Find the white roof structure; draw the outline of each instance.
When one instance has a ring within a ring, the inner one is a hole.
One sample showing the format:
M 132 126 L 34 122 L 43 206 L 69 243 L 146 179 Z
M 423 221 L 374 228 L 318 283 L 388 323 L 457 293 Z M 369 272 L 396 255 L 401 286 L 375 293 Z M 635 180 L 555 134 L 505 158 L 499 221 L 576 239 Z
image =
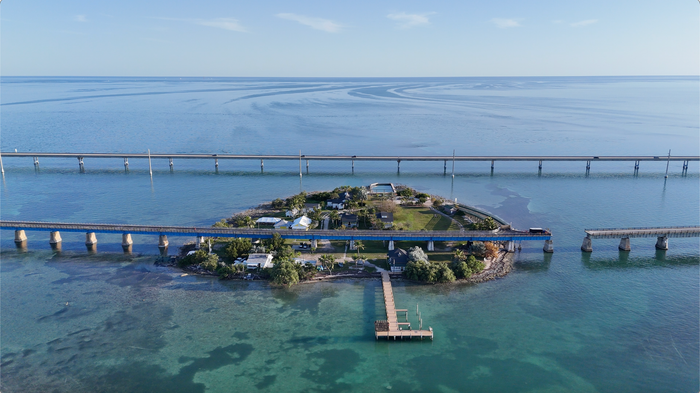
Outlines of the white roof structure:
M 289 226 L 289 222 L 285 220 L 281 220 L 274 224 L 275 229 L 276 228 L 288 227 Z
M 256 223 L 269 224 L 275 224 L 283 219 L 276 217 L 262 217 L 257 220 L 256 219 Z
M 250 254 L 246 262 L 247 268 L 250 269 L 255 269 L 259 267 L 262 268 L 271 268 L 275 265 L 272 262 L 273 257 L 272 254 L 254 253 L 255 254 Z
M 312 222 L 313 221 L 309 218 L 305 216 L 302 216 L 296 219 L 295 219 L 291 226 L 292 229 L 300 229 L 304 230 L 308 229 L 308 228 Z

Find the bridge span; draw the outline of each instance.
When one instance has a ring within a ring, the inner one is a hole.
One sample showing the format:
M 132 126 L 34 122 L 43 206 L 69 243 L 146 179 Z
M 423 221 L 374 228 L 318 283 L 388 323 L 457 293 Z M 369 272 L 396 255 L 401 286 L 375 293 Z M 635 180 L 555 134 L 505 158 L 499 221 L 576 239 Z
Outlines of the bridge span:
M 571 161 L 586 162 L 586 170 L 590 170 L 591 163 L 595 161 L 619 161 L 634 162 L 634 170 L 638 171 L 641 161 L 657 161 L 661 162 L 678 161 L 683 161 L 683 172 L 687 172 L 689 161 L 700 161 L 700 156 L 674 156 L 664 154 L 657 156 L 545 156 L 460 156 L 455 155 L 439 156 L 411 156 L 389 155 L 384 156 L 362 155 L 289 155 L 194 153 L 80 153 L 30 152 L 1 152 L 0 157 L 33 157 L 34 166 L 38 167 L 40 158 L 77 158 L 80 169 L 84 169 L 84 158 L 100 158 L 123 159 L 125 170 L 129 167 L 129 159 L 148 159 L 150 164 L 150 159 L 168 159 L 170 168 L 174 168 L 174 159 L 202 159 L 213 160 L 217 170 L 219 165 L 219 160 L 260 160 L 262 171 L 266 160 L 299 160 L 299 168 L 301 174 L 301 161 L 305 160 L 307 173 L 309 169 L 309 161 L 351 161 L 353 173 L 355 161 L 396 161 L 398 171 L 402 161 L 442 161 L 444 165 L 444 172 L 447 173 L 448 162 L 452 162 L 452 174 L 454 175 L 454 162 L 459 161 L 486 161 L 491 163 L 491 169 L 494 169 L 496 161 L 523 161 L 538 162 L 538 167 L 541 171 L 544 161 Z
M 86 232 L 86 244 L 89 248 L 97 243 L 96 233 L 109 233 L 122 234 L 124 247 L 133 244 L 131 234 L 159 235 L 159 247 L 167 247 L 168 243 L 167 236 L 195 236 L 200 240 L 204 237 L 254 238 L 263 239 L 272 238 L 274 234 L 278 234 L 284 239 L 308 239 L 314 244 L 318 240 L 346 240 L 350 241 L 363 240 L 388 241 L 389 250 L 393 250 L 395 241 L 428 241 L 428 250 L 432 250 L 434 241 L 506 241 L 510 250 L 515 241 L 531 240 L 545 240 L 545 252 L 553 252 L 552 235 L 548 232 L 532 233 L 528 231 L 507 230 L 487 231 L 398 231 L 376 230 L 308 230 L 237 228 L 138 225 L 116 224 L 72 223 L 29 221 L 14 221 L 0 220 L 0 229 L 15 230 L 15 243 L 20 244 L 27 244 L 26 230 L 50 232 L 50 244 L 57 244 L 61 242 L 60 232 Z
M 592 239 L 609 238 L 621 238 L 619 249 L 623 251 L 628 251 L 631 249 L 630 238 L 640 238 L 657 237 L 656 248 L 662 250 L 668 250 L 668 238 L 700 237 L 700 226 L 679 226 L 674 227 L 653 227 L 631 228 L 585 229 L 586 236 L 583 241 L 581 248 L 583 252 L 592 252 Z

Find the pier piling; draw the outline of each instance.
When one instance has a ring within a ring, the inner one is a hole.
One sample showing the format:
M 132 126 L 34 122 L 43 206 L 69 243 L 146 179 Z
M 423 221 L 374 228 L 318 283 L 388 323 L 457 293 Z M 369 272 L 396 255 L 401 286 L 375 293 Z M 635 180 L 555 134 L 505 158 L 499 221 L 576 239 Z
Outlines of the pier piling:
M 581 248 L 582 251 L 587 252 L 592 252 L 592 240 L 589 236 L 585 236 L 587 237 L 584 237 L 583 242 Z
M 655 248 L 659 250 L 667 250 L 669 249 L 668 244 L 668 237 L 664 236 L 661 236 L 657 238 L 657 241 L 655 245 Z
M 169 165 L 171 172 L 174 170 L 173 158 L 169 158 Z
M 125 157 L 122 159 L 124 160 L 124 164 L 125 172 L 128 172 L 129 170 L 129 164 L 128 159 L 129 158 Z
M 539 160 L 538 169 L 541 170 L 542 170 L 542 160 Z
M 25 231 L 23 230 L 15 230 L 15 236 L 14 240 L 16 244 L 22 243 L 27 241 L 27 237 Z
M 133 244 L 133 241 L 130 233 L 123 233 L 122 236 L 122 242 L 121 244 L 124 251 L 124 252 L 129 253 L 131 252 Z
M 631 249 L 630 238 L 628 237 L 624 237 L 620 239 L 619 250 L 624 251 L 630 251 Z
M 553 241 L 551 240 L 545 240 L 543 251 L 547 253 L 553 253 Z

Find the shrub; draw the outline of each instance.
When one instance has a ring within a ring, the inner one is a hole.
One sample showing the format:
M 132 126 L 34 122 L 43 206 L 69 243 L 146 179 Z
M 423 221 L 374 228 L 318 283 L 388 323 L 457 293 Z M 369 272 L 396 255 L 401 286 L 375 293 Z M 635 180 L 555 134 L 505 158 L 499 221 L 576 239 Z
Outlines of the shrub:
M 490 242 L 485 242 L 484 245 L 486 249 L 484 254 L 485 258 L 489 258 L 492 259 L 497 257 L 498 255 L 499 248 L 494 243 Z
M 409 256 L 409 261 L 424 261 L 428 262 L 429 260 L 427 255 L 423 250 L 422 248 L 418 246 L 414 246 L 409 249 L 408 258 Z
M 486 252 L 486 248 L 483 242 L 478 241 L 474 241 L 476 242 L 473 242 L 470 248 L 473 254 L 477 256 L 478 257 L 482 258 L 485 256 Z
M 472 255 L 467 258 L 466 263 L 472 274 L 479 273 L 484 270 L 485 266 L 485 264 L 481 261 L 478 260 Z
M 263 244 L 268 251 L 280 251 L 284 245 L 285 242 L 278 233 L 274 233 L 272 238 L 263 240 Z
M 219 257 L 215 254 L 209 254 L 199 265 L 204 269 L 210 271 L 216 271 L 218 267 L 219 261 Z
M 272 268 L 271 273 L 272 279 L 275 284 L 289 287 L 289 286 L 299 283 L 299 273 L 297 268 L 294 263 L 287 259 L 275 263 L 274 267 Z
M 178 261 L 178 265 L 182 268 L 193 265 L 199 264 L 205 261 L 208 256 L 208 252 L 202 249 L 195 251 L 195 253 L 188 255 L 184 257 Z
M 230 227 L 230 224 L 226 222 L 226 220 L 225 219 L 221 219 L 221 220 L 213 224 L 212 227 L 217 228 L 223 228 Z
M 461 279 L 464 278 L 469 278 L 472 274 L 472 272 L 467 263 L 463 261 L 459 260 L 452 262 L 452 264 L 451 269 L 456 277 Z
M 273 201 L 272 200 L 271 206 L 275 209 L 280 209 L 284 208 L 285 204 L 285 201 L 279 198 L 278 198 Z
M 232 261 L 238 258 L 245 258 L 249 255 L 252 244 L 250 239 L 236 238 L 229 242 L 225 249 L 224 253 L 226 257 Z

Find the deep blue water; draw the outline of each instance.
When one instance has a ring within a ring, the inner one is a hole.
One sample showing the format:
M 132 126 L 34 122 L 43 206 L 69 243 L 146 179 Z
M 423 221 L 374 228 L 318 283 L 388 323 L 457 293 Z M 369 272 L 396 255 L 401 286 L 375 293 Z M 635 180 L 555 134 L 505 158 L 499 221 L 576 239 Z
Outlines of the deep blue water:
M 157 243 L 154 237 L 134 236 L 136 256 L 121 256 L 120 236 L 100 235 L 97 255 L 86 253 L 83 235 L 64 233 L 63 254 L 51 253 L 46 233 L 29 233 L 29 252 L 15 251 L 11 230 L 0 233 L 2 391 L 350 391 L 487 391 L 676 392 L 699 391 L 699 239 L 670 239 L 670 251 L 656 252 L 653 239 L 633 239 L 630 253 L 618 252 L 616 240 L 595 240 L 592 255 L 579 251 L 585 228 L 642 226 L 699 225 L 700 178 L 696 161 L 684 175 L 679 162 L 671 162 L 668 180 L 664 180 L 665 162 L 643 163 L 637 176 L 630 163 L 595 162 L 587 175 L 583 163 L 546 163 L 540 174 L 535 163 L 497 163 L 493 174 L 488 163 L 457 163 L 455 178 L 443 174 L 442 163 L 402 162 L 399 174 L 394 163 L 356 163 L 353 174 L 349 163 L 312 162 L 300 182 L 297 161 L 266 161 L 264 174 L 256 161 L 222 161 L 216 173 L 213 162 L 176 160 L 173 174 L 164 160 L 155 160 L 152 181 L 146 160 L 130 160 L 130 173 L 124 173 L 122 160 L 85 159 L 86 173 L 79 173 L 76 159 L 42 159 L 36 171 L 30 158 L 5 158 L 0 211 L 2 219 L 205 225 L 267 200 L 307 191 L 378 182 L 400 183 L 487 209 L 519 227 L 549 227 L 554 233 L 555 254 L 543 254 L 540 242 L 524 243 L 513 272 L 503 279 L 478 285 L 422 286 L 399 283 L 395 287 L 397 305 L 410 308 L 419 303 L 424 321 L 436 330 L 434 342 L 374 342 L 371 323 L 383 313 L 379 281 L 357 281 L 299 286 L 290 290 L 273 289 L 263 283 L 221 282 L 203 277 L 180 277 L 177 271 L 153 266 Z M 2 151 L 105 152 L 205 152 L 218 153 L 444 155 L 536 155 L 666 155 L 700 155 L 700 88 L 696 77 L 346 79 L 150 78 L 33 78 L 2 78 L 0 147 Z M 173 245 L 192 239 L 170 238 Z

